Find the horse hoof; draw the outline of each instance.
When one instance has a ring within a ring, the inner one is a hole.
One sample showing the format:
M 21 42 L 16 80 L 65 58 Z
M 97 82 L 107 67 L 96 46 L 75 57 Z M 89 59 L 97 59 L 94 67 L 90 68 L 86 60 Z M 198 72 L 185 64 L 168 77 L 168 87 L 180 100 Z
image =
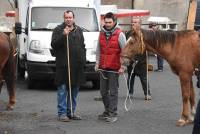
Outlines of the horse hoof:
M 8 105 L 7 108 L 8 111 L 12 111 L 14 108 L 14 106 L 10 105 Z
M 184 126 L 193 122 L 194 121 L 190 120 L 179 119 L 176 123 L 176 125 L 180 127 Z

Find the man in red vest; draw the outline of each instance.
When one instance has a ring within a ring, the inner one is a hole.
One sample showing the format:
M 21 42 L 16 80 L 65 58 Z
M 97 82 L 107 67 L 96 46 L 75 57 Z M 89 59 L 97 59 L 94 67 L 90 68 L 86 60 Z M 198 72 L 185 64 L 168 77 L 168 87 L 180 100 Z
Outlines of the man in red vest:
M 124 34 L 118 26 L 117 23 L 117 19 L 114 15 L 113 13 L 109 12 L 104 17 L 104 25 L 101 32 L 100 33 L 99 40 L 96 51 L 96 63 L 95 70 L 101 71 L 100 80 L 100 91 L 105 109 L 105 110 L 102 114 L 97 117 L 100 119 L 102 119 L 108 122 L 113 122 L 117 121 L 117 115 L 118 95 L 118 91 L 119 85 L 118 81 L 119 75 L 120 74 L 124 72 L 124 68 L 120 63 L 120 57 L 121 49 L 125 46 L 126 40 L 126 38 Z

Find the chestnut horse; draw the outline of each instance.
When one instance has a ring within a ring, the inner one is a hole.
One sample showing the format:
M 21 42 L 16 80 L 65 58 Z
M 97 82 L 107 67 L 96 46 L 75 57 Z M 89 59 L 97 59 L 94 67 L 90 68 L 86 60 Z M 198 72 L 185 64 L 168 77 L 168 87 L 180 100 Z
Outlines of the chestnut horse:
M 162 56 L 163 58 L 167 60 L 173 72 L 174 73 L 179 76 L 181 88 L 182 96 L 182 100 L 183 106 L 181 115 L 180 119 L 175 123 L 179 126 L 182 126 L 192 122 L 195 112 L 195 94 L 193 86 L 192 77 L 195 68 L 199 66 L 200 62 L 200 32 L 190 30 L 186 31 L 157 31 L 143 30 L 143 29 L 138 33 L 133 33 L 131 37 L 128 40 L 124 48 L 121 53 L 121 64 L 125 65 L 129 64 L 130 60 L 132 60 L 136 54 L 141 54 L 146 50 L 151 51 Z
M 16 101 L 15 94 L 15 84 L 16 74 L 15 76 L 16 69 L 15 67 L 16 63 L 16 59 L 14 55 L 15 51 L 13 50 L 15 50 L 14 46 L 11 42 L 9 36 L 5 34 L 0 32 L 0 92 L 3 85 L 3 81 L 5 80 L 5 84 L 6 83 L 9 96 L 9 102 L 7 106 L 8 111 L 9 110 L 12 110 L 14 107 Z

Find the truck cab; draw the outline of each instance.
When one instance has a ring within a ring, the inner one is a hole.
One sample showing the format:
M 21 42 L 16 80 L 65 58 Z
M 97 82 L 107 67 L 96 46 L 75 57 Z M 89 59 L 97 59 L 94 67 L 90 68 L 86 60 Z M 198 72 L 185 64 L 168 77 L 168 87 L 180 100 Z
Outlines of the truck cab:
M 52 0 L 42 0 L 44 1 L 37 0 L 33 0 L 29 2 L 22 0 L 19 4 L 19 19 L 22 24 L 22 26 L 25 30 L 19 37 L 20 50 L 19 59 L 19 73 L 23 76 L 25 71 L 27 71 L 28 77 L 28 88 L 33 88 L 35 84 L 34 83 L 38 80 L 53 80 L 55 75 L 55 57 L 53 57 L 50 51 L 51 49 L 51 38 L 53 30 L 55 27 L 63 22 L 63 14 L 65 10 L 72 10 L 75 15 L 75 23 L 82 28 L 84 36 L 86 48 L 86 58 L 87 62 L 85 71 L 87 80 L 92 81 L 95 86 L 99 86 L 99 77 L 98 73 L 94 71 L 95 59 L 95 52 L 99 34 L 99 21 L 97 9 L 94 3 L 91 3 L 91 0 L 79 2 L 71 0 L 62 0 L 58 1 Z

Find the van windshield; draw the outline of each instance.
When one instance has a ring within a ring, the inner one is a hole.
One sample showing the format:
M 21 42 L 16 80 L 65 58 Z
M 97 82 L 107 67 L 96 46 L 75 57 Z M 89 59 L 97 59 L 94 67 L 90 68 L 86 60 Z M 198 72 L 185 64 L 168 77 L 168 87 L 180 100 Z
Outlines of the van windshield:
M 98 22 L 95 10 L 92 8 L 86 8 L 68 7 L 34 7 L 32 8 L 31 23 L 31 30 L 35 30 L 40 31 L 40 30 L 45 31 L 51 31 L 58 25 L 64 22 L 63 15 L 65 10 L 71 10 L 74 12 L 75 16 L 75 21 L 76 25 L 80 26 L 83 30 L 84 31 L 94 32 L 99 31 Z

